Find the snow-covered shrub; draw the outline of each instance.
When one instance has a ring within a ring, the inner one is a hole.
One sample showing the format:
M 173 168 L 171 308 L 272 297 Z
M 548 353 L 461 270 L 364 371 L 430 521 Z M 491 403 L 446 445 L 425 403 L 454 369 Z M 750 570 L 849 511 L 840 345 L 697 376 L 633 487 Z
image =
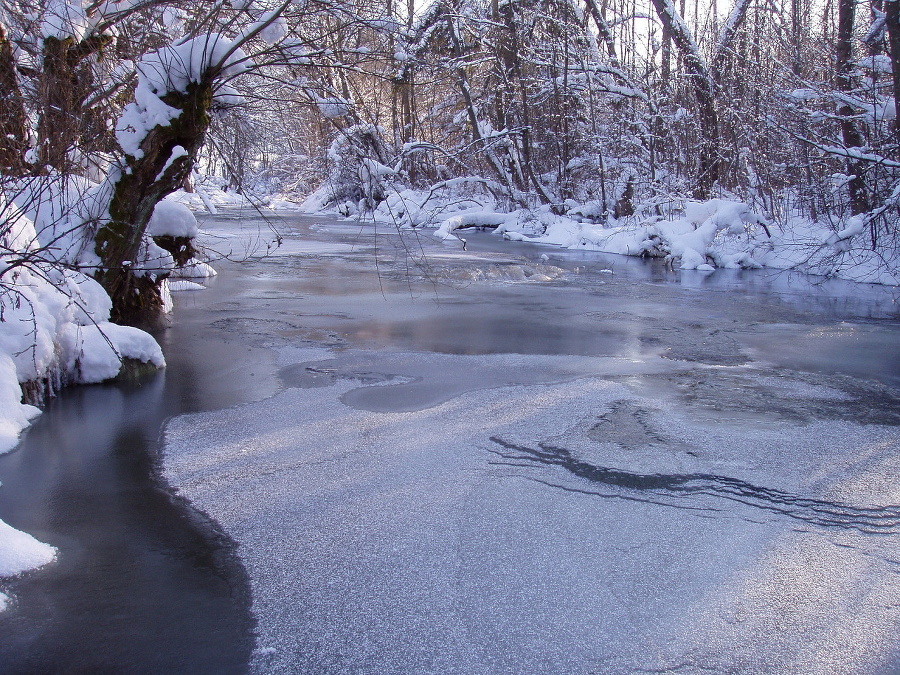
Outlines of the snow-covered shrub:
M 414 227 L 434 225 L 440 227 L 443 221 L 454 215 L 472 212 L 496 214 L 502 212 L 495 197 L 486 186 L 493 183 L 477 176 L 467 176 L 438 182 L 423 190 L 409 189 L 396 189 L 389 191 L 385 198 L 373 211 L 374 219 L 406 227 Z M 487 226 L 496 226 L 495 216 L 490 223 L 486 222 L 481 224 Z
M 268 199 L 291 200 L 295 202 L 301 202 L 313 191 L 313 187 L 319 184 L 318 169 L 310 156 L 304 154 L 289 153 L 276 156 L 251 168 L 247 182 L 255 195 Z
M 388 165 L 388 150 L 379 127 L 369 124 L 359 124 L 340 131 L 328 150 L 329 178 L 307 202 L 306 208 L 314 211 L 317 204 L 319 208 L 334 206 L 345 215 L 372 210 L 385 199 L 388 179 L 398 172 Z

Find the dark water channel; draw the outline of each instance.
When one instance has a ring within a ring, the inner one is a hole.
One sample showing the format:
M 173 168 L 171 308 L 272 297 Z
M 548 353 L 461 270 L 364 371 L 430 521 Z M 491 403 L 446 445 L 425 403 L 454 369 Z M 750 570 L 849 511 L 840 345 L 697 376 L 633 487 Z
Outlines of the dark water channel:
M 0 461 L 3 482 L 0 511 L 8 522 L 59 548 L 59 561 L 10 586 L 16 603 L 0 616 L 0 671 L 13 673 L 70 672 L 239 672 L 251 649 L 247 591 L 243 573 L 230 554 L 232 546 L 215 527 L 176 502 L 153 480 L 158 431 L 168 407 L 161 401 L 167 390 L 163 374 L 140 386 L 96 386 L 72 391 L 54 401 L 18 451 Z
M 174 415 L 221 408 L 270 395 L 272 388 L 250 374 L 265 367 L 266 357 L 259 349 L 225 342 L 208 325 L 208 317 L 180 311 L 177 324 L 158 336 L 166 353 L 169 368 L 139 383 L 118 383 L 71 388 L 52 401 L 16 450 L 0 457 L 0 518 L 60 550 L 56 563 L 1 585 L 15 600 L 0 616 L 0 673 L 244 673 L 254 645 L 247 579 L 233 553 L 234 545 L 214 524 L 172 496 L 156 475 L 163 421 Z
M 179 295 L 175 324 L 161 334 L 168 369 L 138 384 L 121 383 L 70 389 L 52 402 L 15 451 L 0 457 L 0 519 L 60 549 L 56 564 L 2 585 L 16 600 L 0 617 L 0 673 L 80 672 L 245 672 L 254 647 L 248 581 L 234 554 L 235 546 L 216 526 L 171 495 L 155 475 L 163 423 L 173 416 L 260 400 L 286 387 L 318 387 L 345 376 L 365 382 L 404 376 L 413 386 L 421 375 L 409 364 L 391 363 L 387 349 L 455 355 L 504 353 L 554 355 L 569 359 L 551 366 L 559 371 L 521 374 L 458 371 L 438 392 L 399 388 L 397 401 L 366 402 L 365 393 L 347 402 L 368 409 L 409 409 L 409 400 L 436 402 L 497 379 L 500 383 L 564 380 L 590 368 L 584 359 L 599 357 L 663 358 L 684 363 L 733 366 L 757 357 L 770 367 L 858 377 L 893 387 L 900 385 L 898 309 L 891 291 L 837 283 L 816 287 L 788 274 L 721 272 L 711 275 L 671 272 L 656 263 L 502 242 L 488 234 L 467 236 L 469 250 L 487 258 L 443 261 L 440 244 L 378 240 L 352 226 L 298 218 L 286 222 L 287 250 L 274 258 L 218 265 L 222 273 L 206 292 Z M 553 265 L 566 273 L 542 286 L 476 285 L 457 273 L 471 265 L 490 269 L 500 281 L 513 265 Z M 292 344 L 328 349 L 335 359 L 280 368 L 270 348 Z M 424 249 L 431 257 L 426 269 L 403 261 L 411 250 L 414 262 Z

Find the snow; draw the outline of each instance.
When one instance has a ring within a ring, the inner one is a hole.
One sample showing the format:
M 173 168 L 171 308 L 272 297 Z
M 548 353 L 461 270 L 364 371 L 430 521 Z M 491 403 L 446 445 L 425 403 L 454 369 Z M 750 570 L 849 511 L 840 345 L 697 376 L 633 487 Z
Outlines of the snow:
M 115 377 L 120 371 L 123 358 L 130 358 L 162 368 L 165 362 L 161 349 L 155 339 L 147 333 L 136 328 L 118 325 L 108 322 L 102 322 L 96 325 L 80 326 L 76 324 L 68 324 L 60 337 L 60 343 L 66 359 L 65 364 L 67 371 L 74 374 L 75 382 L 83 384 L 98 383 Z
M 221 68 L 217 78 L 222 79 L 244 72 L 247 55 L 231 41 L 218 34 L 209 34 L 198 37 L 177 41 L 162 48 L 144 55 L 136 67 L 138 75 L 134 101 L 126 106 L 116 125 L 116 136 L 120 146 L 125 153 L 136 158 L 142 157 L 140 146 L 149 131 L 157 126 L 167 126 L 181 114 L 181 110 L 165 104 L 162 99 L 169 92 L 186 93 L 190 84 L 201 81 L 211 67 Z
M 891 75 L 892 71 L 891 59 L 888 55 L 882 54 L 877 54 L 862 58 L 857 61 L 858 66 L 876 73 Z M 879 10 L 873 10 L 877 12 Z
M 342 117 L 346 115 L 351 111 L 352 107 L 345 99 L 338 97 L 320 97 L 316 96 L 314 99 L 319 111 L 325 119 L 334 119 Z
M 41 543 L 28 534 L 14 529 L 0 519 L 0 577 L 10 577 L 44 565 L 52 561 L 56 555 L 56 549 L 46 544 Z
M 197 37 L 180 40 L 145 55 L 140 61 L 137 67 L 140 81 L 147 90 L 158 96 L 162 96 L 169 92 L 186 93 L 189 85 L 202 80 L 211 66 L 221 68 L 219 76 L 224 78 L 236 75 L 244 71 L 247 55 L 240 49 L 236 47 L 235 42 L 215 33 L 210 33 Z
M 135 91 L 135 100 L 125 107 L 116 124 L 116 137 L 119 144 L 124 153 L 139 159 L 143 157 L 143 151 L 140 146 L 149 131 L 157 126 L 168 126 L 172 120 L 180 116 L 181 110 L 165 104 L 157 95 L 146 86 L 143 79 L 139 78 L 139 82 Z
M 22 394 L 16 376 L 15 365 L 8 354 L 0 352 L 0 408 L 4 413 L 0 418 L 0 453 L 8 452 L 17 444 L 19 435 L 40 412 L 37 408 L 21 403 Z
M 848 239 L 863 232 L 866 224 L 865 219 L 860 216 L 853 216 L 847 219 L 845 227 L 836 233 L 836 239 L 839 240 Z
M 41 24 L 41 35 L 45 38 L 54 38 L 60 40 L 64 40 L 71 37 L 78 41 L 86 35 L 90 26 L 84 6 L 81 1 L 67 0 L 51 0 L 46 3 L 46 7 Z
M 168 287 L 171 292 L 186 292 L 204 290 L 206 287 L 201 284 L 184 279 L 169 279 L 168 283 Z
M 702 255 L 692 248 L 685 247 L 681 255 L 681 261 L 680 268 L 687 270 L 698 269 L 702 267 L 712 269 L 706 262 L 706 257 Z
M 98 262 L 93 250 L 92 227 L 82 227 L 84 223 L 94 222 L 102 218 L 106 211 L 107 197 L 105 186 L 77 176 L 65 176 L 55 173 L 44 176 L 27 178 L 10 185 L 8 192 L 13 203 L 34 228 L 34 245 L 43 247 L 47 258 L 68 264 L 90 266 Z
M 53 547 L 41 543 L 29 535 L 14 529 L 0 520 L 0 577 L 9 577 L 46 564 L 54 559 L 56 552 Z
M 32 220 L 25 216 L 17 205 L 8 203 L 0 193 L 0 221 L 4 224 L 2 234 L 0 234 L 0 251 L 29 251 L 38 247 L 36 231 Z
M 452 239 L 458 239 L 457 235 L 453 234 L 455 230 L 468 227 L 498 227 L 517 220 L 517 214 L 504 214 L 479 210 L 467 210 L 443 220 L 434 234 L 438 238 L 443 240 Z
M 147 233 L 153 237 L 160 236 L 185 237 L 192 238 L 197 237 L 198 227 L 196 219 L 192 211 L 174 197 L 170 196 L 157 203 L 148 225 Z
M 802 102 L 815 101 L 822 97 L 822 94 L 816 90 L 807 88 L 802 88 L 793 90 L 785 94 L 788 97 L 797 101 Z
M 259 33 L 259 37 L 265 42 L 270 45 L 274 45 L 284 39 L 287 35 L 289 31 L 288 24 L 282 16 L 277 18 L 266 16 L 259 23 L 267 23 Z
M 14 373 L 4 370 L 2 387 L 9 388 L 24 382 L 50 378 L 80 382 L 97 382 L 116 376 L 121 366 L 119 355 L 163 367 L 165 362 L 158 344 L 149 334 L 134 328 L 116 325 L 108 322 L 111 303 L 108 296 L 96 281 L 77 272 L 47 268 L 36 274 L 27 268 L 18 268 L 5 275 L 1 280 L 14 285 L 14 290 L 5 290 L 0 296 L 4 320 L 0 324 L 0 352 L 14 364 Z M 5 424 L 16 425 L 21 413 L 13 407 L 4 407 L 0 413 Z
M 183 146 L 175 145 L 166 163 L 157 176 L 156 175 L 155 181 L 161 180 L 166 172 L 174 163 L 178 159 L 185 157 L 189 157 L 188 151 Z
M 171 273 L 175 268 L 175 262 L 173 256 L 166 250 L 159 246 L 146 236 L 141 242 L 137 261 L 130 261 L 125 263 L 126 265 L 130 264 L 133 270 L 154 277 Z
M 666 220 L 657 220 L 641 225 L 632 224 L 615 226 L 576 224 L 562 220 L 550 226 L 544 236 L 534 240 L 572 248 L 580 248 L 627 255 L 648 255 L 676 259 L 680 269 L 710 271 L 718 267 L 760 267 L 761 263 L 758 259 L 767 246 L 769 240 L 762 226 L 766 223 L 745 204 L 727 200 L 711 200 L 706 202 L 689 202 L 685 205 L 683 217 Z
M 193 258 L 189 262 L 182 267 L 173 270 L 172 276 L 182 279 L 207 279 L 217 275 L 216 270 L 207 263 Z
M 180 27 L 184 20 L 184 11 L 176 8 L 165 7 L 162 14 L 163 25 L 171 29 Z

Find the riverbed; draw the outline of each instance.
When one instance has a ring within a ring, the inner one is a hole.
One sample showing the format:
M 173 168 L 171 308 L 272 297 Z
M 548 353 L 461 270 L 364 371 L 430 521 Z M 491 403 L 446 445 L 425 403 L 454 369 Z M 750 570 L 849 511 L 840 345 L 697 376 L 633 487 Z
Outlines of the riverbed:
M 365 673 L 897 673 L 900 614 L 900 327 L 896 291 L 763 271 L 674 271 L 649 261 L 501 241 L 488 232 L 466 234 L 467 246 L 440 243 L 425 233 L 288 215 L 272 222 L 283 243 L 262 256 L 274 238 L 268 225 L 252 214 L 230 213 L 203 221 L 207 245 L 231 253 L 206 291 L 177 293 L 175 325 L 160 335 L 169 368 L 147 382 L 81 388 L 55 400 L 16 452 L 0 459 L 0 518 L 60 548 L 60 561 L 12 585 L 16 606 L 0 615 L 1 657 L 9 672 L 47 670 L 79 653 L 78 667 L 119 671 Z

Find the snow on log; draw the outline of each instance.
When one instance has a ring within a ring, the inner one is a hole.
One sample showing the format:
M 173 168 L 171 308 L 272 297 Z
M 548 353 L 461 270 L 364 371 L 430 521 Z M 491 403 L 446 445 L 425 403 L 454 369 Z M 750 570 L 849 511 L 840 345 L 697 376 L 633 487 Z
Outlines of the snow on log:
M 452 232 L 456 230 L 471 227 L 489 227 L 494 228 L 505 224 L 511 219 L 516 220 L 516 214 L 491 212 L 487 211 L 468 211 L 456 214 L 442 221 L 434 235 L 437 239 L 446 240 L 460 239 Z

